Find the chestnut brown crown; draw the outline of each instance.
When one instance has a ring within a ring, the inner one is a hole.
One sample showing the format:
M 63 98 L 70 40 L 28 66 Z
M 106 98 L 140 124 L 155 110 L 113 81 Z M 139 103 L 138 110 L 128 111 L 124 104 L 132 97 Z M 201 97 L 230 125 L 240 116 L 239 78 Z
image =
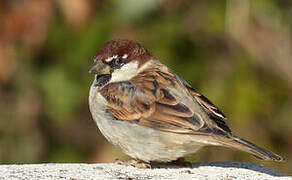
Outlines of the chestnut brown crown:
M 104 44 L 98 51 L 95 57 L 94 56 L 94 60 L 99 60 L 103 61 L 108 58 L 115 56 L 119 56 L 121 57 L 125 56 L 126 58 L 124 59 L 125 63 L 127 63 L 133 60 L 137 60 L 138 61 L 140 66 L 150 59 L 151 57 L 150 53 L 141 45 L 137 42 L 131 40 L 121 39 L 115 39 L 117 40 L 112 40 Z

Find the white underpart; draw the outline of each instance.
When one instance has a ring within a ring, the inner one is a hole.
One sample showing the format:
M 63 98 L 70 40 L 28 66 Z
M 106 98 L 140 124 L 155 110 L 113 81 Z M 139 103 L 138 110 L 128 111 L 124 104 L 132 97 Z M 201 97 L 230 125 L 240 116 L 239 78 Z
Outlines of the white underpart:
M 131 79 L 138 74 L 138 62 L 136 61 L 132 61 L 124 65 L 119 69 L 117 69 L 112 73 L 112 77 L 111 78 L 110 83 L 113 82 L 127 81 Z

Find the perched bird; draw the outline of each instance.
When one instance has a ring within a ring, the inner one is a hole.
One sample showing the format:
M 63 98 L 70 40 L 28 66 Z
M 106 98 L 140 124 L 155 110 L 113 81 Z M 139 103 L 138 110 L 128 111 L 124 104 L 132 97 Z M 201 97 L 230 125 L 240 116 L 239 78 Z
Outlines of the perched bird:
M 109 41 L 99 49 L 94 59 L 94 66 L 88 71 L 96 76 L 90 89 L 89 102 L 90 110 L 93 118 L 102 134 L 113 144 L 123 150 L 124 153 L 137 160 L 146 163 L 153 162 L 170 162 L 195 152 L 205 146 L 211 145 L 235 148 L 249 153 L 260 159 L 265 160 L 283 161 L 283 158 L 234 135 L 225 122 L 226 117 L 212 102 L 189 85 L 189 84 L 154 57 L 142 46 L 138 43 L 130 40 L 126 40 L 118 39 Z

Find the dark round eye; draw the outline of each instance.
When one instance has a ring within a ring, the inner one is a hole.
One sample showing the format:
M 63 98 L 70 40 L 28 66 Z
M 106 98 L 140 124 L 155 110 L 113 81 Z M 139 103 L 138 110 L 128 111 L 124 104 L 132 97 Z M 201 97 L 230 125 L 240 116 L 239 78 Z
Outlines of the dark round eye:
M 124 65 L 124 61 L 123 60 L 121 57 L 117 57 L 115 58 L 109 63 L 112 68 L 114 69 L 118 69 L 122 66 Z
M 121 57 L 117 57 L 116 59 L 114 59 L 115 66 L 116 65 L 120 66 L 123 65 L 123 61 Z

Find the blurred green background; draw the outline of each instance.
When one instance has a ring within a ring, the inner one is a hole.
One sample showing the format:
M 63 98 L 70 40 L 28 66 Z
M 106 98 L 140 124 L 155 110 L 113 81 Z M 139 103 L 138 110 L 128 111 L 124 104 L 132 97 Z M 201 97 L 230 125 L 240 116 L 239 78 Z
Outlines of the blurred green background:
M 264 162 L 242 152 L 219 147 L 207 147 L 188 158 L 194 161 L 246 161 L 259 163 L 284 173 L 292 174 L 292 119 L 292 0 L 246 0 L 242 1 L 226 0 L 199 0 L 195 1 L 181 0 L 70 0 L 0 0 L 0 163 L 77 162 L 111 162 L 118 157 L 125 160 L 125 155 L 108 143 L 100 133 L 92 119 L 88 107 L 88 91 L 94 76 L 87 73 L 96 52 L 103 43 L 114 38 L 126 38 L 141 42 L 152 54 L 170 67 L 200 92 L 211 99 L 228 117 L 227 122 L 235 134 L 282 155 L 288 160 L 284 163 Z

